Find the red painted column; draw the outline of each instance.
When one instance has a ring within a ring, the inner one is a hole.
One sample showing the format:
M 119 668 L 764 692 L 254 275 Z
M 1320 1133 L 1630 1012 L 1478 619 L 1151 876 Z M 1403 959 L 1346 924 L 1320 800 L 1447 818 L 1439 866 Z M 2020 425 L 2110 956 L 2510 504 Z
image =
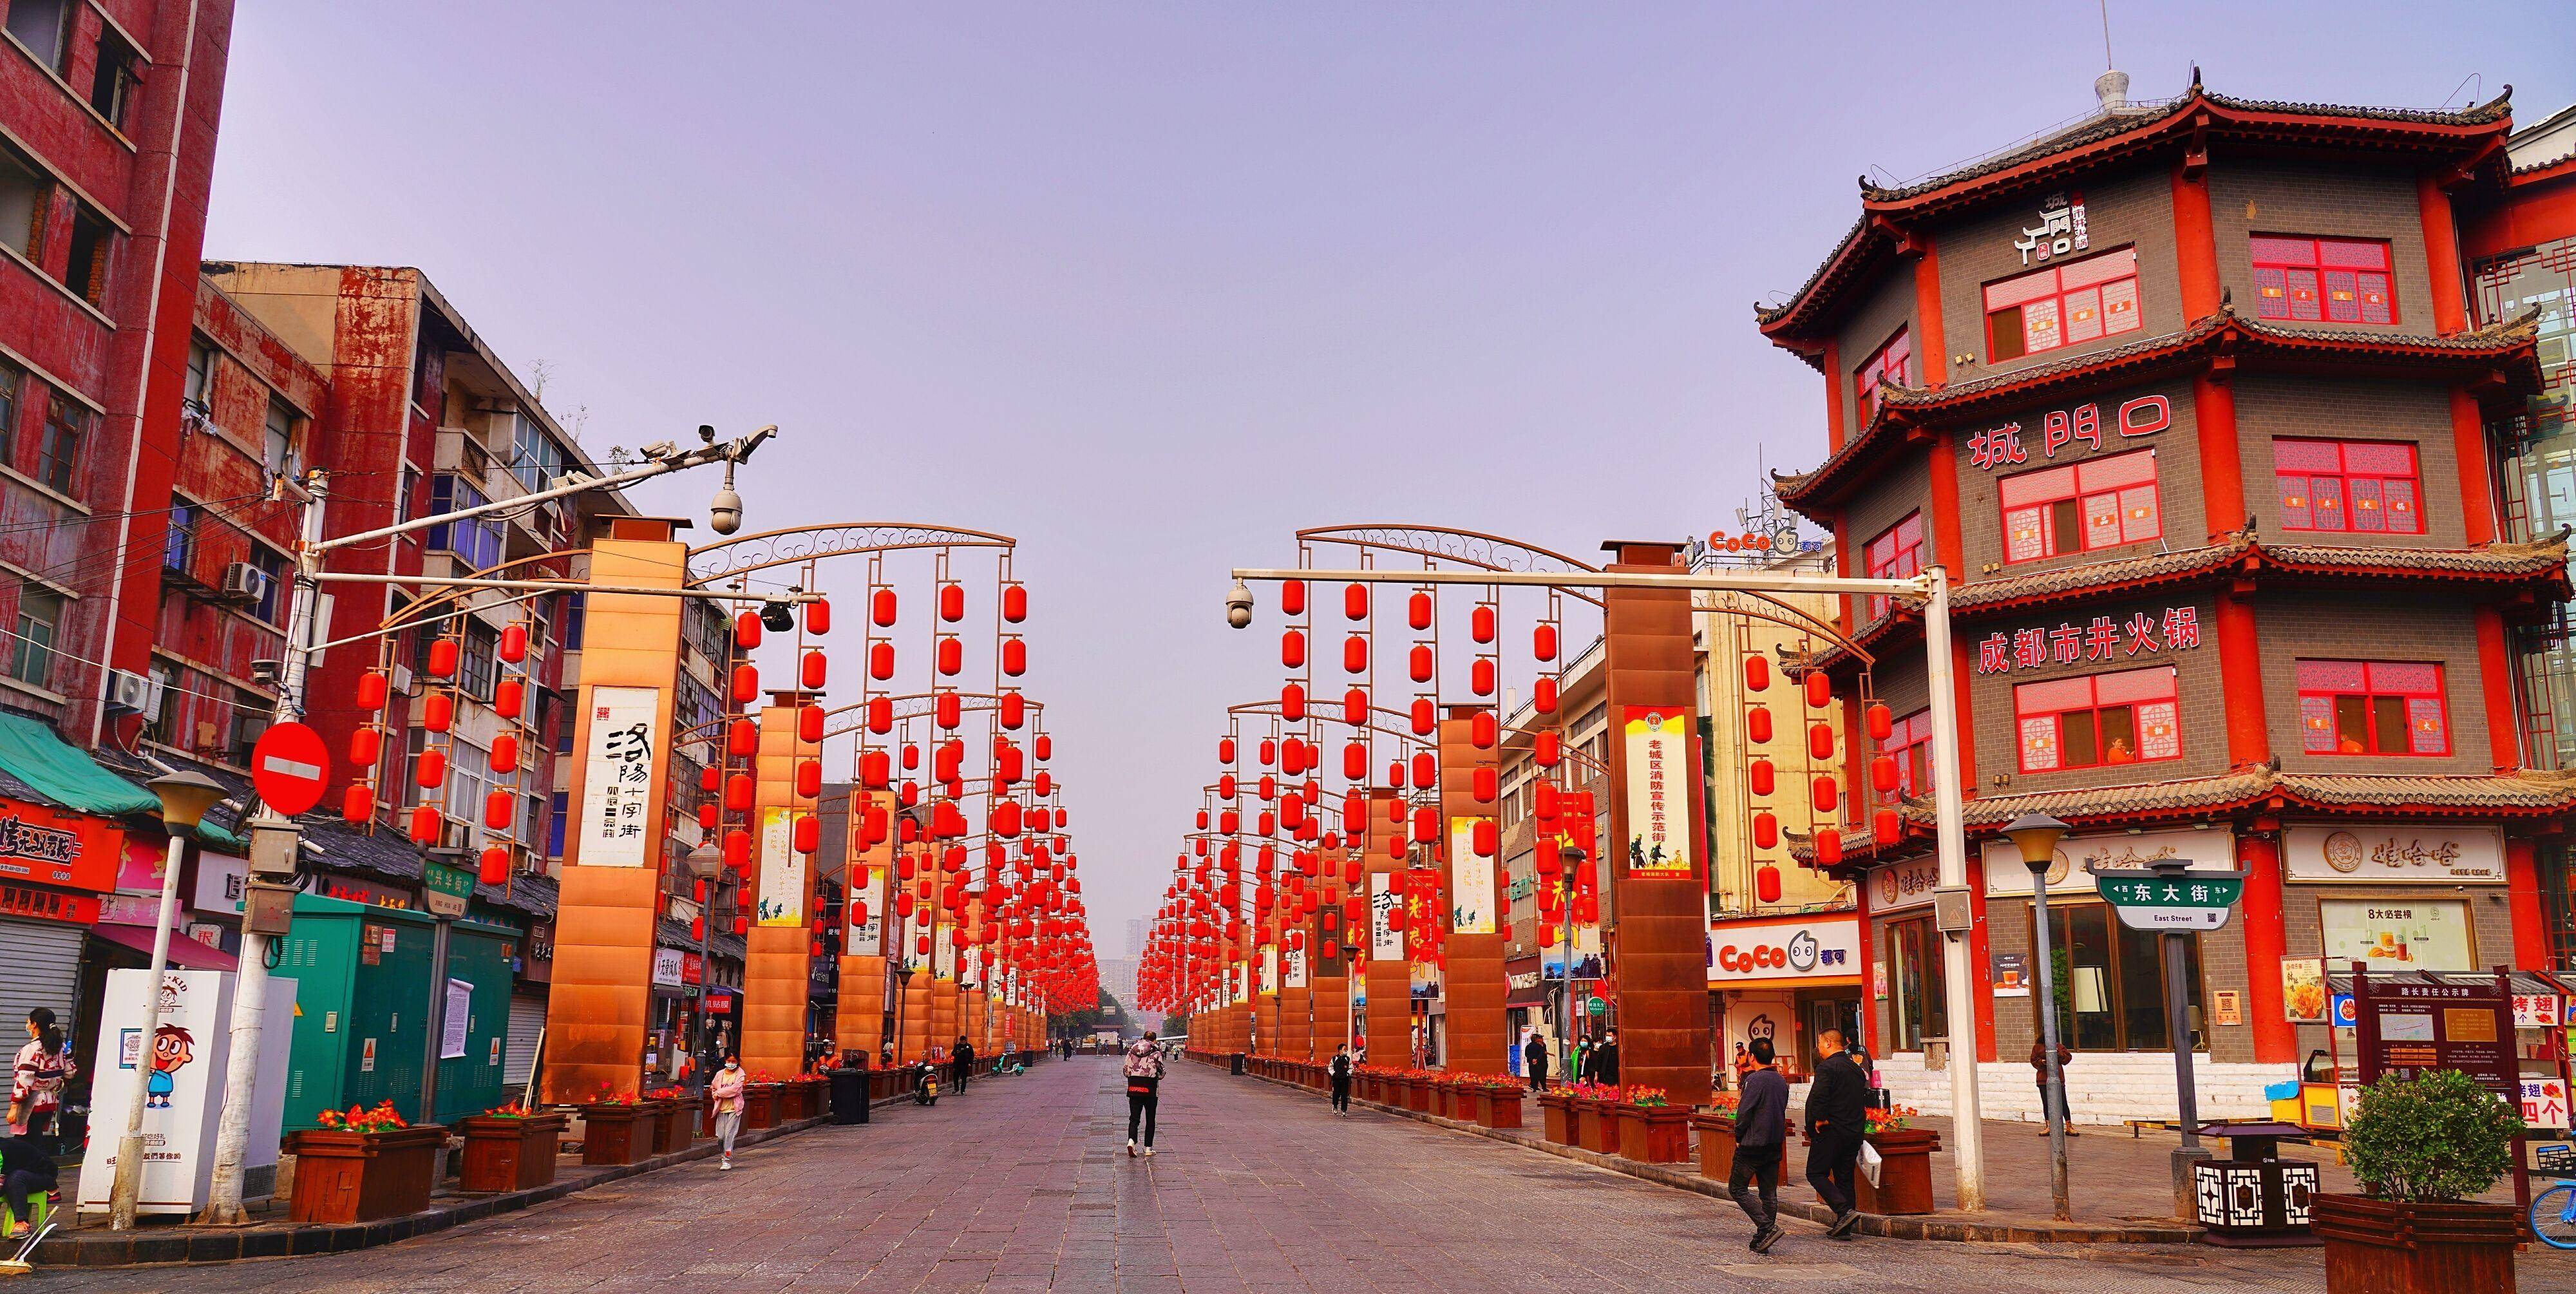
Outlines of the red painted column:
M 1937 253 L 1929 241 L 1921 241 L 1915 268 L 1916 310 L 1915 330 L 1919 343 L 1913 348 L 1921 367 L 1926 388 L 1946 387 L 1948 354 L 1941 303 L 1940 278 Z
M 2509 838 L 2506 843 L 2508 898 L 2515 948 L 2512 964 L 2517 969 L 2536 970 L 2549 968 L 2551 951 L 2543 913 L 2540 881 L 2537 868 L 2535 843 L 2527 838 Z
M 1855 886 L 1855 918 L 1857 925 L 1857 972 L 1862 986 L 1860 995 L 1864 1005 L 1861 1014 L 1864 1048 L 1873 1057 L 1881 1055 L 1879 1013 L 1875 1008 L 1879 998 L 1874 988 L 1873 971 L 1875 940 L 1871 926 L 1870 888 L 1865 879 Z
M 2257 1063 L 2287 1063 L 2299 1060 L 2295 1031 L 2285 1018 L 2278 965 L 2286 954 L 2281 863 L 2276 832 L 2241 834 L 2238 843 L 2239 864 L 2248 872 L 2240 906 L 2248 974 L 2248 1001 Z
M 2194 379 L 2193 396 L 2206 529 L 2211 542 L 2242 527 L 2250 517 L 2243 479 L 2242 452 L 2230 373 L 2223 359 Z
M 1945 431 L 1937 436 L 1928 453 L 1931 482 L 1933 535 L 1937 562 L 1952 574 L 1954 582 L 1963 580 L 1967 569 L 1962 533 L 1954 435 Z M 1980 857 L 1972 842 L 1965 862 L 1974 925 L 1969 938 L 1970 972 L 1975 979 L 1977 1057 L 1983 1062 L 1997 1059 L 1986 897 Z M 1973 675 L 1968 636 L 1954 633 L 1952 671 L 1957 712 L 1960 775 L 1963 798 L 1974 799 L 1979 785 L 1974 732 Z
M 2188 160 L 2177 163 L 2171 179 L 2181 307 L 2186 324 L 2218 312 L 2222 292 L 2218 276 L 2213 218 L 2205 171 Z
M 2482 414 L 2475 399 L 2463 388 L 2455 387 L 2449 392 L 2455 451 L 2462 495 L 2462 512 L 2466 541 L 2472 545 L 2486 544 L 2498 538 L 2494 500 L 2492 472 Z
M 1843 373 L 1839 340 L 1830 339 L 1825 343 L 1822 361 L 1827 388 L 1828 434 L 1829 453 L 1839 451 L 1846 441 L 1845 420 L 1847 374 Z
M 2480 660 L 2481 694 L 2487 717 L 2492 762 L 2496 773 L 2506 773 L 2523 765 L 2518 742 L 2520 722 L 2512 686 L 2512 663 L 2500 611 L 2491 604 L 2474 609 L 2473 622 Z
M 2418 194 L 2432 298 L 2433 320 L 2436 334 L 2449 335 L 2465 331 L 2467 324 L 2465 286 L 2451 201 L 2433 174 L 2428 173 L 2418 178 Z

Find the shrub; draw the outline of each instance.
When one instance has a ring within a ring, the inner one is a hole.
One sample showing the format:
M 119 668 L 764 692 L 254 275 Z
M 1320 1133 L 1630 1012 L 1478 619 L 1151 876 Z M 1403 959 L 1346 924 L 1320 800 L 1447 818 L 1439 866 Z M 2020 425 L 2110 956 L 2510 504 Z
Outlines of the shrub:
M 2435 1070 L 2411 1080 L 2387 1076 L 2365 1090 L 2344 1134 L 2347 1162 L 2372 1197 L 2415 1202 L 2466 1200 L 2489 1190 L 2510 1171 L 2510 1138 L 2525 1130 L 2515 1110 L 2459 1071 Z

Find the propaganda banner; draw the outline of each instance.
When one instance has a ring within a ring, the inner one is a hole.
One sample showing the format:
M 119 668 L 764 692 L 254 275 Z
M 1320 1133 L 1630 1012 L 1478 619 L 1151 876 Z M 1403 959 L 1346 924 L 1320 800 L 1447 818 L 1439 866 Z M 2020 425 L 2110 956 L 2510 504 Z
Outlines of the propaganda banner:
M 1628 875 L 1686 878 L 1694 873 L 1689 806 L 1689 779 L 1694 775 L 1686 710 L 1646 706 L 1623 707 L 1628 838 L 1625 846 Z
M 793 848 L 795 821 L 804 814 L 784 807 L 773 807 L 763 810 L 759 843 L 759 883 L 757 905 L 757 924 L 764 927 L 799 927 L 806 923 L 807 866 L 805 856 Z
M 1492 819 L 1461 816 L 1450 821 L 1449 855 L 1451 872 L 1451 934 L 1480 935 L 1496 933 L 1494 858 L 1477 854 L 1473 847 L 1476 824 Z
M 648 846 L 661 824 L 649 820 L 650 794 L 659 746 L 657 689 L 645 687 L 599 685 L 590 690 L 589 742 L 585 755 L 583 800 L 576 845 L 566 861 L 588 866 L 643 867 L 648 859 Z

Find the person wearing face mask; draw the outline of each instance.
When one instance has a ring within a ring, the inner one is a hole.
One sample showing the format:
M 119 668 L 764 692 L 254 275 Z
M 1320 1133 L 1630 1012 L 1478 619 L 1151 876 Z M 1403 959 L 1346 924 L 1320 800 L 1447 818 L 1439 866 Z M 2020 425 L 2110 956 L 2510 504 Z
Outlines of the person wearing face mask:
M 54 1124 L 64 1084 L 77 1070 L 53 1010 L 39 1005 L 30 1011 L 25 1024 L 29 1038 L 16 1055 L 7 1121 L 9 1133 L 51 1144 L 55 1135 Z
M 747 1076 L 740 1066 L 738 1055 L 727 1054 L 721 1069 L 711 1079 L 708 1089 L 715 1113 L 715 1130 L 722 1147 L 719 1170 L 729 1170 L 735 1142 L 742 1120 Z

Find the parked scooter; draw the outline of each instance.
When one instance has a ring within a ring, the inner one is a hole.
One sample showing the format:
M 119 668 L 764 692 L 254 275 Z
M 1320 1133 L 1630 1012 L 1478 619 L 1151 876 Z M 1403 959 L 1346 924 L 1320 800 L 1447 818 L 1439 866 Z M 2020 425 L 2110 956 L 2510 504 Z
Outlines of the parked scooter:
M 928 1060 L 918 1061 L 915 1068 L 914 1099 L 918 1105 L 935 1105 L 940 1091 L 939 1068 Z

